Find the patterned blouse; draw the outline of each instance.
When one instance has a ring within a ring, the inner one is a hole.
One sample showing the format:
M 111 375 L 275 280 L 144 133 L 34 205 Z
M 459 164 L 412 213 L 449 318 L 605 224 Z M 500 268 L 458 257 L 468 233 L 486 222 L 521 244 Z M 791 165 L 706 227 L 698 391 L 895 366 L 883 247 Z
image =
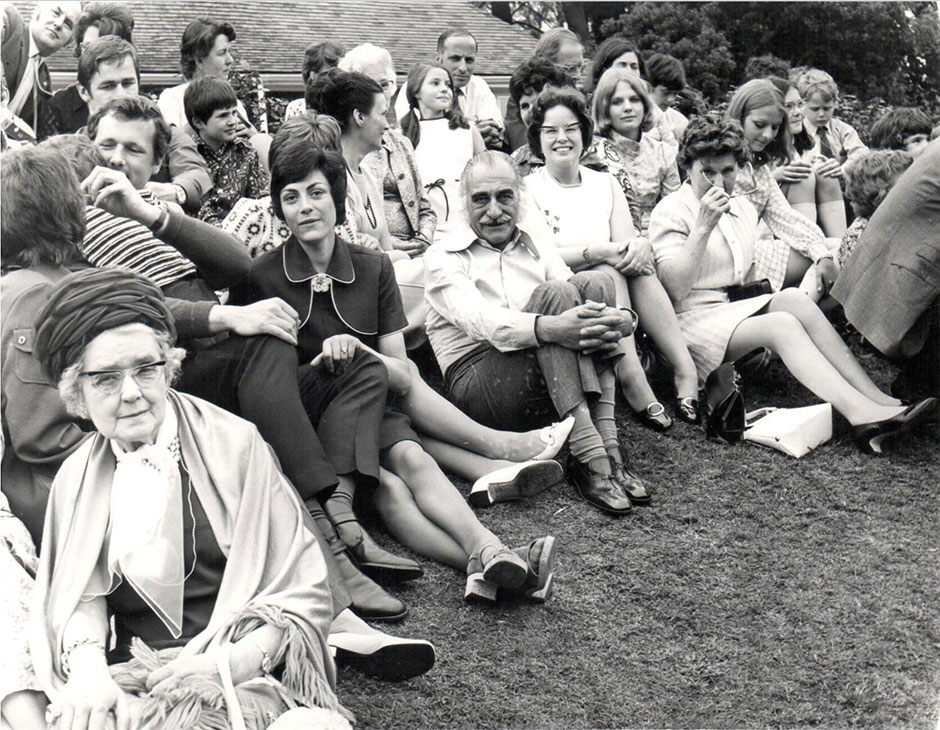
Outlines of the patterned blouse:
M 617 180 L 626 196 L 636 230 L 642 235 L 647 236 L 651 211 L 662 198 L 678 189 L 681 183 L 676 163 L 676 148 L 648 135 L 642 135 L 639 143 L 611 131 L 611 138 L 597 137 L 594 144 L 597 154 Z
M 213 181 L 213 188 L 199 210 L 198 218 L 214 225 L 219 225 L 240 198 L 259 198 L 266 195 L 269 191 L 270 178 L 257 153 L 250 143 L 240 138 L 225 143 L 216 151 L 212 150 L 198 135 L 194 135 L 198 151 L 205 160 L 207 169 Z
M 437 218 L 424 191 L 412 144 L 400 131 L 390 129 L 383 134 L 382 148 L 367 155 L 361 163 L 361 167 L 368 170 L 374 180 L 380 181 L 383 195 L 383 207 L 390 234 L 398 239 L 407 240 L 420 236 L 429 244 L 433 242 Z
M 840 268 L 845 266 L 857 247 L 861 236 L 868 224 L 869 219 L 865 217 L 856 217 L 843 235 L 838 251 L 837 257 Z
M 769 279 L 774 291 L 780 290 L 783 285 L 791 249 L 813 261 L 832 256 L 821 229 L 807 218 L 791 207 L 773 177 L 769 166 L 765 165 L 755 168 L 751 165 L 747 165 L 738 172 L 736 187 L 753 205 L 757 211 L 763 231 L 759 237 L 754 256 L 754 280 Z

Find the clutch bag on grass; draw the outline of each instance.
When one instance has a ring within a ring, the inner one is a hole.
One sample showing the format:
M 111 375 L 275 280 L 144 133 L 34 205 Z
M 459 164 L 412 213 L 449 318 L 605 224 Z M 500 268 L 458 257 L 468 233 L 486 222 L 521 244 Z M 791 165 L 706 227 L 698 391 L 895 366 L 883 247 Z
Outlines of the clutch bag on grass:
M 773 448 L 796 458 L 800 458 L 816 447 L 830 440 L 832 436 L 832 408 L 829 403 L 797 408 L 763 408 L 748 413 L 744 440 Z

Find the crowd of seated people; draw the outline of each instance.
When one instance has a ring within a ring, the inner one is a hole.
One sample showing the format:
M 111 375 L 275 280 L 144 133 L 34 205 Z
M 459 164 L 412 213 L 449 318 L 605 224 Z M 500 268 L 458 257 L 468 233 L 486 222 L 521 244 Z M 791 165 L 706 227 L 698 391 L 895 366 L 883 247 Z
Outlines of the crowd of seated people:
M 656 502 L 657 480 L 637 463 L 617 416 L 617 401 L 657 433 L 701 423 L 701 389 L 717 367 L 782 361 L 788 374 L 846 419 L 858 449 L 874 456 L 935 422 L 940 374 L 940 127 L 921 108 L 892 109 L 862 131 L 835 117 L 839 86 L 823 69 L 754 65 L 723 111 L 704 111 L 679 58 L 641 50 L 630 38 L 610 37 L 594 50 L 568 28 L 549 29 L 511 78 L 506 109 L 475 68 L 478 53 L 498 53 L 462 27 L 442 28 L 437 45 L 399 77 L 389 49 L 317 39 L 301 58 L 304 88 L 273 135 L 255 128 L 231 78 L 236 30 L 225 18 L 194 18 L 181 33 L 179 83 L 152 99 L 142 95 L 132 4 L 54 2 L 37 4 L 29 17 L 4 6 L 0 262 L 2 266 L 2 498 L 0 502 L 0 713 L 9 728 L 347 728 L 352 717 L 336 690 L 337 665 L 385 680 L 407 680 L 433 668 L 437 650 L 427 639 L 395 637 L 367 623 L 401 621 L 409 611 L 394 586 L 423 576 L 422 564 L 383 546 L 393 541 L 459 572 L 467 601 L 544 603 L 553 597 L 556 556 L 565 549 L 552 535 L 497 536 L 477 508 L 532 498 L 566 480 L 586 504 L 616 517 Z M 897 379 L 882 390 L 831 321 L 844 325 L 893 362 Z M 76 82 L 53 94 L 45 59 L 75 41 Z M 650 384 L 662 373 L 670 396 L 668 412 Z M 472 484 L 463 495 L 451 475 Z

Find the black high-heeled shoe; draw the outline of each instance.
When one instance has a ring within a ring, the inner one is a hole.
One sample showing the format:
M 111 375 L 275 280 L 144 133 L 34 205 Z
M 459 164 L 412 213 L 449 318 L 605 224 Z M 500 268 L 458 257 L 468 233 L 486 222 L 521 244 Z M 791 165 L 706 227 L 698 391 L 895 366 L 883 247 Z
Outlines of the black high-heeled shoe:
M 695 424 L 699 423 L 699 411 L 697 398 L 691 397 L 678 397 L 676 400 L 676 415 L 679 419 L 688 423 Z
M 853 430 L 856 444 L 863 452 L 875 455 L 882 455 L 882 445 L 884 441 L 891 437 L 910 429 L 919 423 L 925 421 L 935 409 L 937 404 L 937 399 L 930 397 L 922 400 L 912 405 L 893 417 L 878 422 L 856 425 Z

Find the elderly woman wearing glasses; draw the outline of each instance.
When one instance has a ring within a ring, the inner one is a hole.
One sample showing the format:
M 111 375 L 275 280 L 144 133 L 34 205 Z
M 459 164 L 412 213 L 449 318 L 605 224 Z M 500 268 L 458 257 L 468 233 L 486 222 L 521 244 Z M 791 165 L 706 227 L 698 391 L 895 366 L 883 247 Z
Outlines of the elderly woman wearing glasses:
M 739 172 L 748 159 L 748 140 L 738 121 L 711 114 L 693 118 L 683 136 L 678 160 L 688 173 L 688 181 L 658 204 L 651 215 L 650 234 L 659 276 L 674 303 L 682 329 L 702 382 L 716 366 L 764 346 L 778 354 L 794 377 L 820 398 L 831 403 L 853 426 L 858 447 L 869 453 L 880 453 L 883 440 L 923 422 L 935 408 L 937 399 L 929 398 L 908 407 L 877 388 L 809 296 L 794 288 L 730 302 L 728 288 L 743 283 L 755 262 L 754 252 L 758 242 L 758 212 L 748 197 L 734 191 Z
M 160 290 L 146 278 L 122 270 L 95 270 L 74 273 L 62 279 L 36 320 L 35 353 L 72 413 L 91 421 L 97 432 L 63 463 L 51 490 L 37 579 L 37 601 L 42 610 L 31 648 L 39 680 L 51 700 L 49 716 L 58 718 L 60 727 L 99 729 L 112 712 L 120 728 L 163 718 L 164 725 L 181 728 L 223 727 L 242 706 L 246 727 L 262 729 L 295 704 L 324 708 L 335 714 L 342 710 L 334 692 L 335 671 L 326 639 L 333 614 L 323 555 L 306 523 L 301 502 L 254 426 L 202 400 L 171 390 L 184 352 L 174 346 L 175 327 Z

